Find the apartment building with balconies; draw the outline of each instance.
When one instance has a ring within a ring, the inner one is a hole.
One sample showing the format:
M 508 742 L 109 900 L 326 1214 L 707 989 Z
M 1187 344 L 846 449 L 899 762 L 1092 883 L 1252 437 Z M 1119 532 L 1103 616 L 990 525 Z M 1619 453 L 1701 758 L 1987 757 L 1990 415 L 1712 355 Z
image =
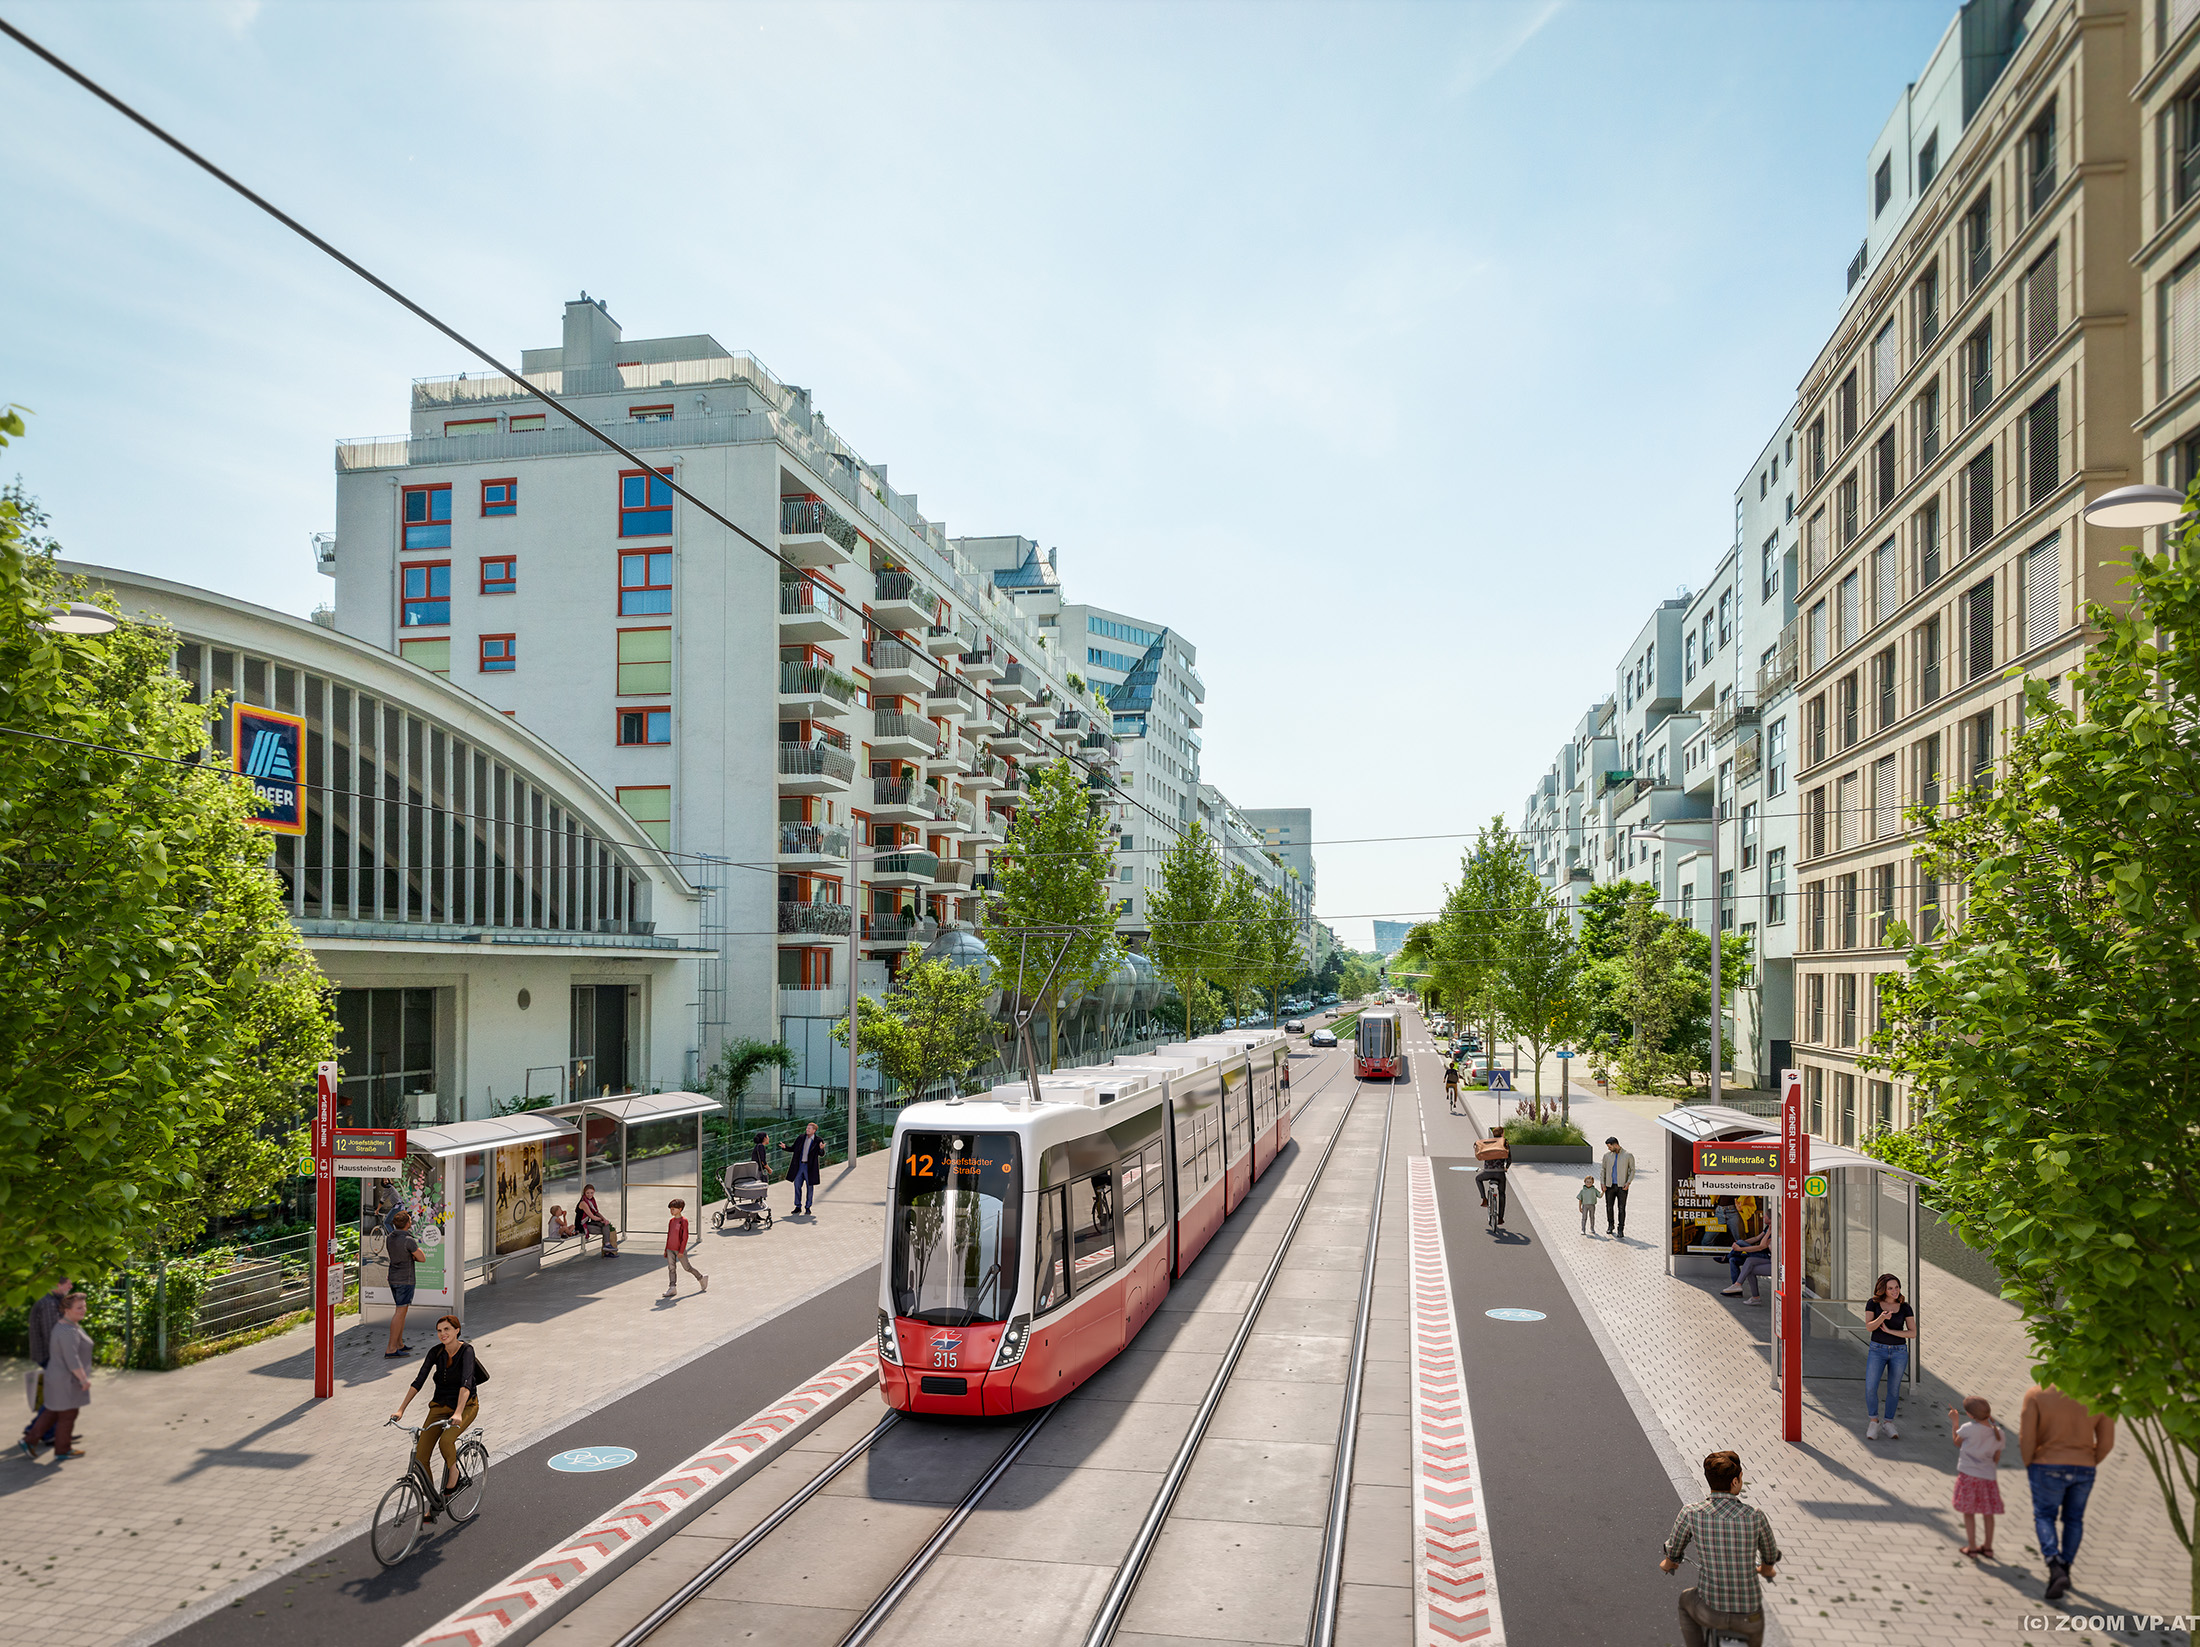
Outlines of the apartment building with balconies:
M 317 556 L 336 582 L 335 627 L 464 686 L 551 742 L 604 789 L 706 894 L 699 932 L 715 956 L 703 966 L 696 1043 L 706 1065 L 726 1035 L 786 1036 L 809 1049 L 816 1086 L 840 1082 L 822 1028 L 847 1010 L 849 938 L 875 986 L 942 933 L 976 919 L 994 846 L 1035 768 L 1073 750 L 1108 785 L 1116 753 L 1084 747 L 1102 707 L 1073 686 L 1049 640 L 917 504 L 834 433 L 803 391 L 706 335 L 629 340 L 601 299 L 567 304 L 561 346 L 524 351 L 521 381 L 473 374 L 415 381 L 407 435 L 338 445 L 337 531 Z M 637 467 L 542 405 L 532 385 L 645 457 Z M 670 491 L 667 476 L 740 527 L 732 532 Z
M 2139 151 L 2142 240 L 2136 259 L 2143 288 L 2139 312 L 2145 355 L 2140 378 L 2141 406 L 2137 428 L 2143 443 L 2143 479 L 2187 491 L 2200 473 L 2200 0 L 2169 0 L 2143 9 L 2140 23 L 2142 71 L 2135 86 L 2141 132 Z
M 2083 655 L 2082 603 L 2114 599 L 2114 536 L 2083 525 L 2084 487 L 2138 478 L 2141 453 L 2141 268 L 2145 144 L 2132 86 L 2140 80 L 2144 9 L 2136 0 L 2059 0 L 1995 14 L 2024 28 L 1995 78 L 1963 85 L 1964 123 L 1877 265 L 1850 296 L 1839 324 L 1801 383 L 1796 416 L 1802 492 L 1795 792 L 1798 826 L 1795 1054 L 1813 1132 L 1843 1143 L 1911 1119 L 1907 1092 L 1862 1064 L 1883 978 L 1903 961 L 1888 939 L 1896 918 L 1929 935 L 1941 918 L 1945 892 L 1917 864 L 1907 808 L 1940 806 L 1995 781 L 1995 765 L 2022 716 L 2022 675 L 2058 687 Z

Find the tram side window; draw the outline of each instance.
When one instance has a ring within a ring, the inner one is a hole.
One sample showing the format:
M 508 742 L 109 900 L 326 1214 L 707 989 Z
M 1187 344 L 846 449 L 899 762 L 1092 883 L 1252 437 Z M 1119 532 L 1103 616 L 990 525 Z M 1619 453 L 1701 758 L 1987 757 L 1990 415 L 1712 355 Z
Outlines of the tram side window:
M 1221 1176 L 1223 1171 L 1223 1135 L 1218 1111 L 1210 1110 L 1205 1118 L 1202 1139 L 1202 1169 L 1203 1181 L 1210 1181 Z
M 1056 1188 L 1044 1192 L 1039 1196 L 1038 1281 L 1037 1310 L 1043 1313 L 1066 1301 L 1068 1296 L 1068 1269 L 1066 1231 L 1063 1212 L 1063 1190 Z
M 1225 1106 L 1228 1117 L 1228 1156 L 1233 1160 L 1246 1153 L 1250 1146 L 1249 1130 L 1251 1095 L 1248 1087 L 1226 1092 Z
M 1167 1200 L 1163 1175 L 1163 1149 L 1159 1141 L 1145 1147 L 1142 1159 L 1142 1173 L 1145 1186 L 1145 1235 L 1150 1238 L 1163 1230 L 1167 1220 Z
M 1142 1244 L 1145 1237 L 1145 1203 L 1148 1198 L 1160 1196 L 1161 1187 L 1157 1176 L 1148 1172 L 1144 1153 L 1133 1152 L 1122 1157 L 1117 1167 L 1119 1190 L 1119 1219 L 1124 1256 Z
M 1071 1248 L 1072 1291 L 1076 1293 L 1094 1284 L 1115 1266 L 1118 1248 L 1112 1169 L 1080 1175 L 1067 1185 L 1069 1211 L 1068 1226 Z

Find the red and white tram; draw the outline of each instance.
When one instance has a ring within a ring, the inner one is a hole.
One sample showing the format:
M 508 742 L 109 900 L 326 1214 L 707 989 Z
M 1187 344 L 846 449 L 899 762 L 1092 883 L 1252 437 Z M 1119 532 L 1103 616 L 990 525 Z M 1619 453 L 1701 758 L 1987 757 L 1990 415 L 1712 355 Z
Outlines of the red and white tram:
M 898 1119 L 878 1333 L 882 1394 L 893 1408 L 933 1414 L 998 1415 L 1049 1405 L 1092 1376 L 1126 1346 L 1289 1139 L 1287 1044 L 1266 1031 L 1173 1044 L 1143 1056 L 1042 1077 L 1039 1103 L 1020 1080 L 972 1100 L 911 1104 Z
M 1395 1079 L 1400 1074 L 1402 1051 L 1402 1024 L 1399 1012 L 1388 1007 L 1362 1011 L 1357 1023 L 1353 1073 L 1358 1080 L 1379 1077 Z

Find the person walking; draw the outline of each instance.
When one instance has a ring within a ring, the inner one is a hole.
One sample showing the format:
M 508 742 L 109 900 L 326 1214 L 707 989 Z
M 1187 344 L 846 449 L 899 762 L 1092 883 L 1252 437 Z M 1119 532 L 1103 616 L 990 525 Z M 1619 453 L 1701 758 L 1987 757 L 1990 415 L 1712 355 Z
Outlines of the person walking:
M 430 1348 L 392 1418 L 399 1421 L 430 1375 L 436 1380 L 426 1420 L 416 1444 L 415 1457 L 424 1473 L 429 1470 L 432 1453 L 440 1447 L 445 1466 L 439 1489 L 446 1498 L 458 1485 L 457 1437 L 479 1417 L 477 1388 L 489 1378 L 470 1343 L 463 1339 L 461 1319 L 454 1314 L 444 1314 L 437 1322 L 438 1343 Z M 436 1508 L 431 1505 L 424 1519 L 431 1524 L 436 1519 Z
M 1916 1336 L 1916 1315 L 1902 1295 L 1900 1279 L 1888 1272 L 1877 1279 L 1866 1303 L 1865 1322 L 1868 1336 L 1865 1390 L 1867 1422 L 1865 1439 L 1900 1439 L 1895 1423 L 1902 1381 L 1907 1369 L 1910 1341 Z M 1886 1379 L 1884 1403 L 1880 1402 L 1882 1374 Z
M 73 1286 L 72 1280 L 62 1279 L 33 1303 L 28 1313 L 27 1326 L 29 1369 L 26 1375 L 26 1399 L 34 1414 L 22 1432 L 22 1443 L 26 1452 L 35 1453 L 28 1443 L 31 1435 L 40 1428 L 48 1410 L 43 1394 L 44 1368 L 49 1356 L 52 1330 L 61 1319 Z
M 768 1182 L 770 1175 L 770 1141 L 767 1133 L 761 1131 L 755 1135 L 751 1157 L 761 1176 Z
M 1975 1396 L 1964 1401 L 1962 1415 L 1954 1408 L 1948 1409 L 1952 1440 L 1959 1450 L 1952 1508 L 1963 1515 L 1966 1543 L 1961 1554 L 1993 1559 L 1994 1520 L 2005 1512 L 1996 1477 L 2006 1438 L 2002 1428 L 1993 1420 L 1988 1399 Z M 1975 1520 L 1984 1517 L 1984 1539 L 1975 1536 Z
M 1725 1450 L 1708 1454 L 1702 1462 L 1710 1496 L 1681 1510 L 1665 1543 L 1660 1568 L 1670 1575 L 1693 1545 L 1699 1575 L 1697 1584 L 1680 1592 L 1678 1605 L 1680 1630 L 1685 1647 L 1703 1647 L 1715 1632 L 1741 1636 L 1752 1647 L 1762 1647 L 1765 1623 L 1759 1579 L 1775 1579 L 1781 1555 L 1768 1519 L 1754 1506 L 1740 1500 L 1741 1464 L 1736 1452 Z
M 85 1294 L 72 1293 L 64 1300 L 61 1317 L 51 1329 L 44 1378 L 44 1412 L 23 1443 L 24 1451 L 33 1458 L 51 1441 L 56 1462 L 85 1457 L 85 1450 L 75 1444 L 74 1426 L 80 1411 L 90 1400 L 94 1345 L 83 1325 L 89 1301 Z
M 670 1217 L 664 1250 L 668 1280 L 667 1289 L 663 1296 L 668 1299 L 677 1296 L 678 1270 L 684 1266 L 689 1275 L 697 1280 L 699 1292 L 707 1291 L 708 1277 L 696 1271 L 688 1257 L 690 1237 L 689 1223 L 684 1214 L 685 1200 L 676 1198 L 668 1203 Z
M 2082 1538 L 2085 1509 L 2100 1465 L 2114 1448 L 2115 1420 L 2107 1415 L 2095 1415 L 2080 1402 L 2052 1387 L 2035 1384 L 2028 1389 L 2021 1404 L 2020 1454 L 2027 1468 L 2039 1550 L 2049 1570 L 2044 1599 L 2059 1600 L 2069 1589 L 2072 1565 Z
M 1599 1180 L 1604 1196 L 1608 1235 L 1624 1238 L 1628 1191 L 1635 1173 L 1635 1158 L 1621 1147 L 1617 1136 L 1606 1138 L 1606 1153 L 1599 1163 Z
M 1593 1176 L 1585 1176 L 1581 1188 L 1577 1192 L 1577 1201 L 1580 1211 L 1581 1232 L 1593 1238 L 1595 1214 L 1601 1198 Z
M 392 1227 L 387 1239 L 388 1278 L 394 1308 L 384 1354 L 386 1359 L 400 1357 L 408 1353 L 410 1348 L 403 1336 L 410 1305 L 416 1292 L 416 1265 L 424 1250 L 411 1234 L 412 1213 L 400 1209 L 391 1220 Z
M 794 1145 L 780 1147 L 792 1156 L 788 1175 L 795 1188 L 795 1214 L 809 1213 L 814 1218 L 814 1191 L 821 1179 L 824 1149 L 816 1122 L 811 1122 Z

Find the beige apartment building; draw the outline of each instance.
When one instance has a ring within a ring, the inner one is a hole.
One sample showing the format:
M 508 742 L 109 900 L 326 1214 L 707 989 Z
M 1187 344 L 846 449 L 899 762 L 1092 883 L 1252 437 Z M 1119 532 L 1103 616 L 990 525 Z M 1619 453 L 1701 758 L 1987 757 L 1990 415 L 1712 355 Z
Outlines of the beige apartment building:
M 1913 211 L 1863 281 L 1798 391 L 1800 498 L 1798 835 L 1795 1056 L 1813 1132 L 1842 1143 L 1909 1122 L 1907 1094 L 1858 1061 L 1875 1024 L 1878 981 L 1903 962 L 1885 940 L 1894 917 L 1931 931 L 1945 895 L 1916 865 L 1904 807 L 1943 804 L 1994 781 L 1996 762 L 2024 711 L 2013 671 L 2058 683 L 2082 656 L 2081 603 L 2115 599 L 2117 534 L 2083 527 L 2085 497 L 2141 478 L 2142 450 L 2167 453 L 2199 420 L 2192 324 L 2169 293 L 2199 232 L 2183 204 L 2142 256 L 2142 198 L 2189 199 L 2184 170 L 2158 177 L 2157 119 L 2184 144 L 2192 117 L 2178 68 L 2141 80 L 2145 43 L 2173 11 L 2188 20 L 2200 3 L 2160 0 L 2055 0 L 2024 12 L 2025 35 L 1955 140 L 1941 133 L 1939 154 L 1900 156 L 1922 180 Z M 2163 347 L 2142 323 L 2142 273 L 2182 322 L 2183 389 L 2173 396 Z M 2174 44 L 2200 67 L 2187 25 Z M 2151 87 L 2145 127 L 2134 89 Z
M 2145 9 L 2142 31 L 2143 72 L 2137 83 L 2143 240 L 2135 260 L 2143 285 L 2141 311 L 2145 358 L 2139 386 L 2142 408 L 2137 427 L 2144 444 L 2144 479 L 2185 490 L 2200 471 L 2200 0 L 2156 0 Z

